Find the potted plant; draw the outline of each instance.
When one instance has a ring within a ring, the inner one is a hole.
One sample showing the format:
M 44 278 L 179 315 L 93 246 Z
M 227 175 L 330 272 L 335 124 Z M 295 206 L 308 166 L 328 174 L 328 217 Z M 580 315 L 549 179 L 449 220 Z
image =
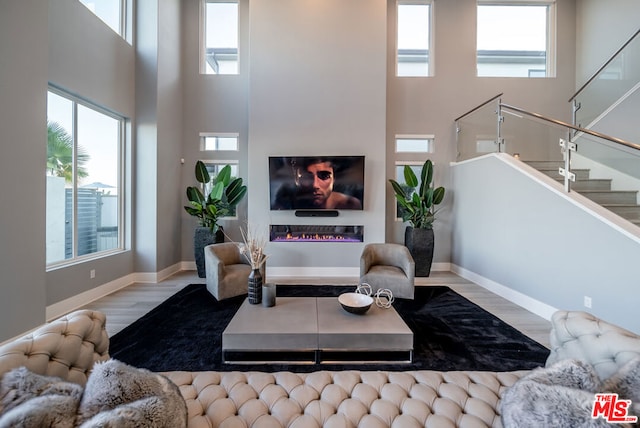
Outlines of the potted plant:
M 403 221 L 410 224 L 405 230 L 405 243 L 415 261 L 415 276 L 429 276 L 433 257 L 434 241 L 433 224 L 436 218 L 437 211 L 434 207 L 441 203 L 445 194 L 445 190 L 442 186 L 435 188 L 432 183 L 433 177 L 433 164 L 431 160 L 426 160 L 422 167 L 419 181 L 411 167 L 407 165 L 404 166 L 405 185 L 401 185 L 394 179 L 389 180 L 395 193 L 395 197 L 399 204 L 400 211 Z
M 231 165 L 225 165 L 216 176 L 212 178 L 204 163 L 198 159 L 195 166 L 195 177 L 201 186 L 188 186 L 186 192 L 190 205 L 184 207 L 187 213 L 199 219 L 199 225 L 194 234 L 194 254 L 199 277 L 204 278 L 206 275 L 203 250 L 206 245 L 224 241 L 224 236 L 218 222 L 219 218 L 230 214 L 248 191 L 241 178 L 231 178 Z

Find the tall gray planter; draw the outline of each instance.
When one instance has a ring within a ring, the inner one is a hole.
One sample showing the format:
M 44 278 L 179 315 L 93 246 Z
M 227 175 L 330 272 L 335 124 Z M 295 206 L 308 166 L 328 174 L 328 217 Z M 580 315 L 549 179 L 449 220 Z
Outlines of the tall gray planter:
M 415 263 L 415 277 L 429 277 L 434 253 L 434 234 L 433 229 L 418 229 L 408 226 L 405 230 L 405 244 L 413 258 Z
M 194 232 L 194 255 L 198 276 L 205 279 L 206 275 L 204 249 L 207 245 L 224 242 L 224 234 L 220 226 L 219 229 L 216 233 L 212 233 L 209 227 L 197 227 Z

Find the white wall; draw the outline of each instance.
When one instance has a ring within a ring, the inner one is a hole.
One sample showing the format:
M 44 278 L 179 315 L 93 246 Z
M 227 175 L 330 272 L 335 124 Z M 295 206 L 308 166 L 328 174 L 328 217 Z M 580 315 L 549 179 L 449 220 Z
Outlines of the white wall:
M 318 224 L 363 225 L 365 242 L 384 242 L 385 176 L 379 173 L 385 169 L 386 53 L 386 0 L 357 0 L 346 2 L 338 0 L 313 1 L 285 0 L 277 2 L 266 0 L 252 0 L 250 6 L 250 24 L 249 141 L 249 221 L 265 224 Z M 292 211 L 269 211 L 268 157 L 280 155 L 365 155 L 365 190 L 363 211 L 341 211 L 338 218 L 297 218 Z M 280 268 L 290 267 L 310 273 L 359 274 L 359 259 L 364 244 L 338 243 L 283 243 L 270 243 L 268 267 L 273 272 Z
M 182 208 L 180 179 L 181 171 L 183 115 L 182 57 L 181 28 L 182 24 L 180 2 L 176 0 L 138 2 L 137 14 L 136 61 L 136 112 L 134 177 L 135 189 L 135 224 L 136 272 L 157 273 L 181 261 L 181 212 Z
M 612 56 L 639 28 L 640 16 L 640 3 L 636 0 L 578 0 L 576 4 L 576 29 L 577 33 L 576 54 L 576 90 Z
M 253 184 L 248 180 L 247 151 L 248 129 L 248 115 L 249 45 L 249 0 L 239 0 L 239 18 L 240 22 L 239 35 L 239 75 L 204 75 L 199 73 L 199 0 L 181 1 L 182 25 L 182 64 L 184 95 L 183 103 L 182 156 L 186 161 L 181 168 L 181 188 L 179 193 L 181 216 L 181 237 L 180 241 L 182 260 L 193 261 L 193 236 L 197 221 L 186 213 L 181 206 L 189 204 L 185 194 L 186 186 L 197 185 L 194 176 L 194 165 L 197 160 L 238 161 L 240 175 L 248 186 L 248 195 L 237 208 L 238 219 L 225 219 L 220 222 L 233 240 L 240 240 L 238 225 L 246 221 L 247 211 L 247 203 L 253 192 Z M 201 152 L 199 136 L 200 132 L 238 133 L 240 150 L 236 152 L 227 151 L 223 152 Z
M 83 5 L 76 0 L 51 0 L 49 4 L 47 34 L 35 38 L 38 45 L 43 44 L 48 48 L 48 70 L 44 84 L 48 81 L 56 86 L 115 112 L 127 118 L 134 119 L 135 98 L 134 94 L 135 82 L 134 77 L 135 55 L 133 47 L 109 28 Z M 134 254 L 131 250 L 114 255 L 49 271 L 46 274 L 46 286 L 47 306 L 127 275 L 133 272 Z M 32 165 L 44 165 L 44 161 L 38 162 L 32 159 Z M 89 270 L 95 270 L 96 274 L 95 278 L 90 278 Z M 46 109 L 42 120 L 46 125 Z
M 561 186 L 542 174 L 506 155 L 490 155 L 453 165 L 452 169 L 456 198 L 452 215 L 454 227 L 452 262 L 467 273 L 471 273 L 477 281 L 519 298 L 534 312 L 541 308 L 543 312 L 549 307 L 570 310 L 587 310 L 595 315 L 640 334 L 640 320 L 636 315 L 639 301 L 637 287 L 640 270 L 640 234 L 637 229 L 577 193 L 563 193 Z M 592 309 L 583 308 L 583 296 L 592 297 Z M 550 313 L 539 313 L 546 317 Z
M 456 138 L 453 119 L 500 93 L 504 93 L 503 102 L 561 120 L 570 122 L 571 107 L 567 101 L 573 92 L 575 72 L 574 56 L 575 50 L 575 1 L 569 0 L 556 2 L 557 62 L 556 78 L 517 78 L 476 77 L 476 0 L 436 1 L 434 5 L 434 39 L 433 58 L 435 62 L 435 76 L 427 78 L 394 78 L 394 57 L 396 25 L 395 1 L 388 0 L 387 74 L 387 159 L 394 157 L 393 141 L 395 134 L 420 134 L 435 135 L 435 151 L 428 156 L 435 162 L 435 184 L 447 187 L 447 193 L 434 227 L 435 237 L 435 248 L 434 263 L 445 263 L 451 260 L 453 226 L 450 220 L 457 190 L 452 186 L 449 162 L 456 160 Z M 402 243 L 405 224 L 394 221 L 392 188 L 387 184 L 386 241 Z M 387 162 L 386 177 L 394 177 L 394 164 Z
M 4 187 L 0 195 L 0 290 L 0 340 L 11 337 L 43 322 L 45 317 L 44 310 L 46 296 L 45 283 L 45 191 L 44 168 L 46 161 L 46 100 L 48 59 L 47 36 L 48 2 L 1 0 L 0 5 L 0 50 L 3 59 L 0 64 L 0 144 L 2 151 L 0 158 L 0 179 Z

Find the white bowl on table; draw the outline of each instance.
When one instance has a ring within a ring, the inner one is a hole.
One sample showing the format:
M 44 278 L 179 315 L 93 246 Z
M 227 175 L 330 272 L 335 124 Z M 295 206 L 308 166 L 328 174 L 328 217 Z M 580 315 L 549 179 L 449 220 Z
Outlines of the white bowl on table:
M 373 298 L 364 294 L 356 293 L 354 292 L 342 293 L 338 298 L 339 303 L 340 303 L 344 310 L 350 313 L 361 315 L 366 313 L 369 309 L 373 302 Z

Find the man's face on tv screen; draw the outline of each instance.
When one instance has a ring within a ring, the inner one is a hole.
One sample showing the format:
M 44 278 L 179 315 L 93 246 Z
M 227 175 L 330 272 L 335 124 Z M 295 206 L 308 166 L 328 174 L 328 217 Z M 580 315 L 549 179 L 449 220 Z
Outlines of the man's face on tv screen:
M 312 188 L 312 201 L 314 206 L 323 207 L 331 194 L 333 189 L 334 179 L 334 174 L 332 165 L 328 162 L 322 162 L 310 165 L 307 168 L 309 182 Z

